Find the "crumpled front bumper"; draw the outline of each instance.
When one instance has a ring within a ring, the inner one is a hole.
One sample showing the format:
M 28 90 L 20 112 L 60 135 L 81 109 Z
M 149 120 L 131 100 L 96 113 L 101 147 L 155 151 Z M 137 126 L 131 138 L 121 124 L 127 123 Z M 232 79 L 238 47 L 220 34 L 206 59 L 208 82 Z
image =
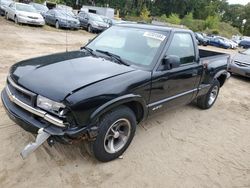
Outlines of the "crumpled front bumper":
M 4 89 L 1 94 L 1 99 L 4 107 L 7 113 L 10 118 L 11 119 L 25 130 L 29 132 L 37 134 L 38 130 L 42 128 L 43 128 L 44 131 L 53 136 L 64 136 L 77 137 L 83 134 L 87 134 L 90 126 L 80 127 L 68 128 L 58 127 L 50 123 L 43 120 L 39 117 L 25 110 L 18 106 L 10 100 L 6 91 L 6 89 Z

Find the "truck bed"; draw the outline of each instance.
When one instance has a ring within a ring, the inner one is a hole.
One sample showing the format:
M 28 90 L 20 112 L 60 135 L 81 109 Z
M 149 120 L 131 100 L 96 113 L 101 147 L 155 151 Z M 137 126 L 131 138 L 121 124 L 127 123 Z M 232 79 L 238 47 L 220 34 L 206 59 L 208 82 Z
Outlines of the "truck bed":
M 225 56 L 223 55 L 229 56 L 229 54 L 218 52 L 212 51 L 201 49 L 199 49 L 199 54 L 201 59 L 208 58 L 213 58 L 219 56 Z

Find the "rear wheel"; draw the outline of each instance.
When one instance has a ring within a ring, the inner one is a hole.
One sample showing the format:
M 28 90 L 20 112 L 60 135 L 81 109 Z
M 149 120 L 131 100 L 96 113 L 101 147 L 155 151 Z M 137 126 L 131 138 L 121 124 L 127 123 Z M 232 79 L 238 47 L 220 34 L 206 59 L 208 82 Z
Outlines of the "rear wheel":
M 96 140 L 86 143 L 87 151 L 98 160 L 103 162 L 107 162 L 115 159 L 122 155 L 127 148 L 131 142 L 134 136 L 136 128 L 136 120 L 135 115 L 131 109 L 125 106 L 120 107 L 115 109 L 111 111 L 104 116 L 99 123 L 99 133 Z
M 197 103 L 198 107 L 200 107 L 202 109 L 208 109 L 212 107 L 216 100 L 218 96 L 220 88 L 220 84 L 218 80 L 216 78 L 213 82 L 213 83 L 207 94 L 202 96 L 197 99 Z
M 55 25 L 56 29 L 60 29 L 60 26 L 59 21 L 56 21 Z
M 88 25 L 87 29 L 89 33 L 92 33 L 93 31 L 92 26 L 90 25 Z

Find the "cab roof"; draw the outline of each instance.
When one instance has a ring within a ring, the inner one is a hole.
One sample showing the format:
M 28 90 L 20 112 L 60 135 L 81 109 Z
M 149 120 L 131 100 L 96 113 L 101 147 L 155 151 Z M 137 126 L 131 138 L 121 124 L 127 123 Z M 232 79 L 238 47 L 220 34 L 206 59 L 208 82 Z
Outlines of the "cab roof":
M 171 32 L 172 31 L 181 31 L 192 32 L 191 30 L 187 29 L 176 28 L 172 27 L 164 26 L 149 24 L 145 24 L 131 23 L 120 23 L 122 24 L 118 24 L 118 26 L 125 27 L 137 28 L 142 29 L 154 30 L 163 31 Z

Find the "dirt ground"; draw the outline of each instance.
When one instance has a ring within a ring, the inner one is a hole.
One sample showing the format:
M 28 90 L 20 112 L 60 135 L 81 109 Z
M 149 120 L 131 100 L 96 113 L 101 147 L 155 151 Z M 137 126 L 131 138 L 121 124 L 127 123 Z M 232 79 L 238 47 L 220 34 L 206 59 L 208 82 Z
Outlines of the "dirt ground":
M 0 101 L 0 187 L 78 187 L 151 187 L 208 187 L 250 187 L 250 79 L 233 76 L 221 90 L 218 100 L 212 109 L 203 111 L 192 105 L 185 106 L 181 108 L 157 115 L 138 127 L 134 140 L 121 159 L 106 163 L 101 163 L 91 158 L 77 146 L 70 146 L 58 144 L 51 148 L 46 143 L 23 161 L 19 154 L 24 146 L 35 138 L 23 130 L 8 118 Z M 0 18 L 0 91 L 4 86 L 9 67 L 16 62 L 28 58 L 58 52 L 65 51 L 65 31 L 58 31 L 49 27 L 41 28 L 25 26 L 17 26 L 12 23 Z M 93 36 L 84 31 L 68 31 L 69 50 L 78 49 L 84 43 Z M 226 51 L 232 53 L 236 51 Z

